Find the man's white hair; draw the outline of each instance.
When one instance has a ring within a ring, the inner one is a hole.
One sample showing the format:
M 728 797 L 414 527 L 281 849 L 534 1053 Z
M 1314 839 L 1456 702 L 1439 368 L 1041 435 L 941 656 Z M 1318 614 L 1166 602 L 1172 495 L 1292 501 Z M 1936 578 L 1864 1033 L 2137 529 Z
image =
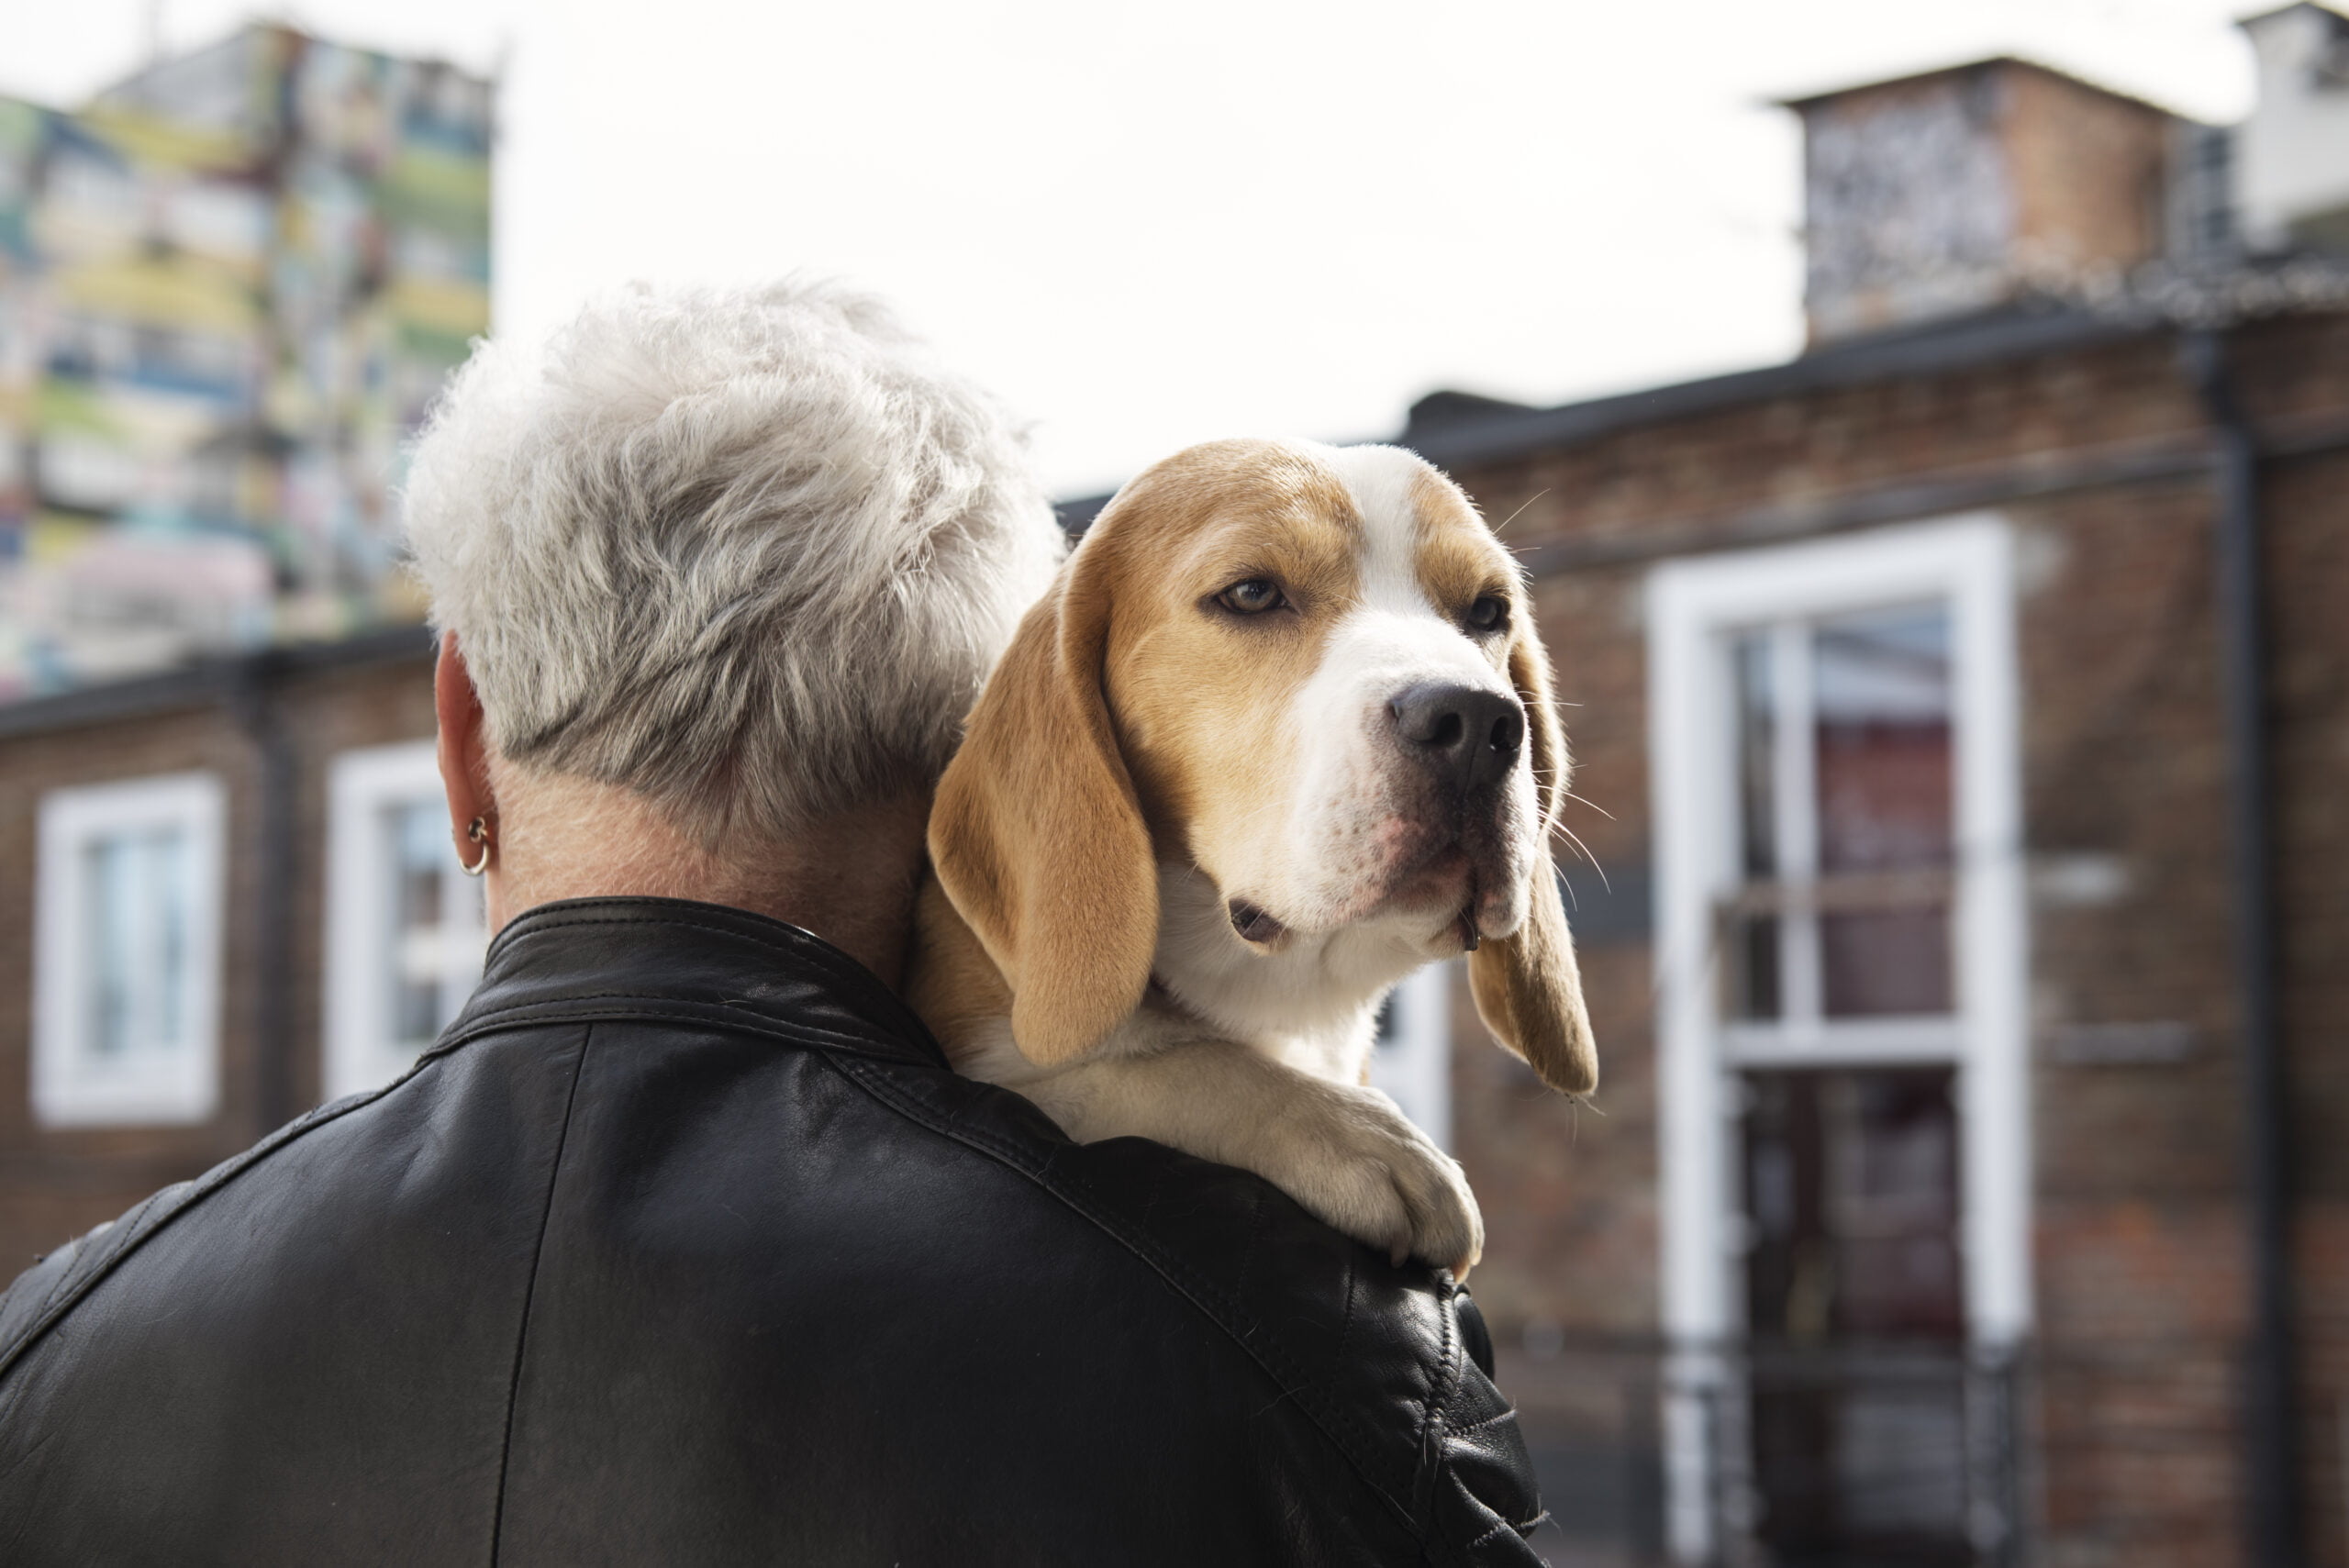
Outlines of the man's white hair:
M 1023 434 L 994 399 L 937 368 L 879 301 L 829 286 L 788 284 L 741 292 L 629 290 L 588 306 L 542 345 L 487 342 L 451 381 L 414 449 L 405 495 L 408 547 L 439 626 L 457 633 L 497 755 L 527 769 L 580 775 L 637 791 L 711 848 L 736 832 L 783 838 L 841 810 L 933 784 L 958 742 L 962 719 L 1023 610 L 1047 586 L 1063 539 L 1026 457 Z

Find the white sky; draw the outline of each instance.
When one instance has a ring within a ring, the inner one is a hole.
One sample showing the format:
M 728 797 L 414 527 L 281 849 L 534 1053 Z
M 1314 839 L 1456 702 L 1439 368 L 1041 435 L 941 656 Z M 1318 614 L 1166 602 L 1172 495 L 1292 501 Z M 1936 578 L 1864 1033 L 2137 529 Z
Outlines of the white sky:
M 1048 476 L 1063 495 L 1088 493 L 1190 441 L 1249 432 L 1357 439 L 1393 433 L 1413 397 L 1444 385 L 1547 404 L 1786 358 L 1799 346 L 1797 136 L 1767 97 L 2004 51 L 2021 52 L 2207 119 L 2236 118 L 2250 106 L 2249 55 L 2229 22 L 2254 0 L 1679 0 L 1679 4 L 1219 0 L 1127 6 L 1099 0 L 863 0 L 828 6 L 719 0 L 313 0 L 268 12 L 336 39 L 505 71 L 495 261 L 497 330 L 541 331 L 595 290 L 629 279 L 733 281 L 801 272 L 845 277 L 889 295 L 954 361 L 1033 417 Z M 209 41 L 257 12 L 248 0 L 0 0 L 0 91 L 67 106 L 135 64 L 156 36 L 172 50 Z

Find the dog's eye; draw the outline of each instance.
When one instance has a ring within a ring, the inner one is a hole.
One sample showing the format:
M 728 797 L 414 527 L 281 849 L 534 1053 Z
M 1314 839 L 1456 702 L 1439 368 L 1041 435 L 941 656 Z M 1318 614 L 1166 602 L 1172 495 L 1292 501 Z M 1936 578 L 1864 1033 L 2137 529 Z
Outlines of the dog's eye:
M 1217 595 L 1217 603 L 1236 614 L 1253 616 L 1280 607 L 1286 602 L 1279 587 L 1271 579 L 1252 578 L 1232 584 Z
M 1478 631 L 1492 631 L 1506 627 L 1508 619 L 1508 607 L 1506 600 L 1495 595 L 1486 595 L 1478 597 L 1469 607 L 1465 618 L 1470 628 Z

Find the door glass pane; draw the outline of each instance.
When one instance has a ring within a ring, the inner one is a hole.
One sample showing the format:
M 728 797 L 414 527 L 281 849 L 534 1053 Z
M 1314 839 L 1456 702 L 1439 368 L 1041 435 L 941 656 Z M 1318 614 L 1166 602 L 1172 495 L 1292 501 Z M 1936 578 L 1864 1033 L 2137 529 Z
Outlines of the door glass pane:
M 1799 1340 L 1836 1337 L 1958 1336 L 1963 1319 L 1956 1236 L 1958 1194 L 1957 1136 L 1951 1067 L 1747 1073 L 1746 1183 L 1753 1246 L 1748 1260 L 1749 1322 L 1755 1335 Z
M 1954 733 L 1948 619 L 1945 607 L 1932 604 L 1826 618 L 1815 625 L 1812 668 L 1820 869 L 1822 881 L 1949 870 L 1953 854 Z M 1830 1018 L 1944 1013 L 1951 1009 L 1951 951 L 1945 898 L 1905 899 L 1879 885 L 1858 908 L 1844 906 L 1821 917 L 1822 1006 Z
M 1753 1343 L 1750 1392 L 1753 1472 L 1761 1510 L 1756 1534 L 1787 1560 L 1965 1562 L 1963 1294 L 1957 1243 L 1959 1172 L 1952 1070 L 1925 1069 L 1748 1073 L 1743 1169 L 1749 1236 L 1747 1302 Z

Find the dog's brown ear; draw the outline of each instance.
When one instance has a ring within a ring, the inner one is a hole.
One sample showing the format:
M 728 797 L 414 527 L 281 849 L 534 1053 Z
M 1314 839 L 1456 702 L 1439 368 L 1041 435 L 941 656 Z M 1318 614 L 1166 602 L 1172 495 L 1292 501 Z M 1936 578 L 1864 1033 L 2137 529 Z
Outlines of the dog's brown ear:
M 1108 715 L 1102 683 L 1108 616 L 1107 539 L 1078 550 L 1052 593 L 1029 612 L 971 714 L 963 745 L 941 780 L 930 821 L 929 848 L 941 888 L 1012 986 L 1014 1040 L 1040 1066 L 1070 1061 L 1090 1050 L 1139 1006 L 1148 983 L 1157 934 L 1158 889 L 1150 837 Z
M 1598 1081 L 1597 1055 L 1549 843 L 1567 793 L 1571 761 L 1551 695 L 1547 655 L 1532 628 L 1530 604 L 1519 617 L 1509 659 L 1511 679 L 1526 711 L 1531 755 L 1542 827 L 1542 851 L 1532 870 L 1530 903 L 1526 921 L 1513 936 L 1484 942 L 1469 958 L 1471 987 L 1480 1016 L 1500 1041 L 1526 1060 L 1547 1084 L 1570 1095 L 1588 1094 Z

